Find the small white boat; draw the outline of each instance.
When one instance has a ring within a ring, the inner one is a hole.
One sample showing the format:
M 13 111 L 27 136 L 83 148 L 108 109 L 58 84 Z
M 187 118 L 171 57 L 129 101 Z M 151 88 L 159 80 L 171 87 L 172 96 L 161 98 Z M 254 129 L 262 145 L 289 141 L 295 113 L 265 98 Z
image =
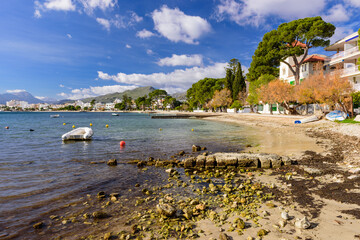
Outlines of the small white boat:
M 319 120 L 317 116 L 315 115 L 312 116 L 298 120 L 295 121 L 295 124 L 301 124 L 310 122 L 317 121 Z
M 330 120 L 331 121 L 342 121 L 346 119 L 347 118 L 347 114 L 339 110 L 336 110 L 331 112 L 326 115 L 326 119 Z
M 55 115 L 50 115 L 50 118 L 59 118 L 61 116 L 58 114 L 53 114 Z
M 81 128 L 77 128 L 69 132 L 62 135 L 62 139 L 63 141 L 70 140 L 90 140 L 93 134 L 93 130 L 91 128 L 85 127 L 79 127 Z
M 112 113 L 112 116 L 119 116 L 119 114 L 117 113 Z

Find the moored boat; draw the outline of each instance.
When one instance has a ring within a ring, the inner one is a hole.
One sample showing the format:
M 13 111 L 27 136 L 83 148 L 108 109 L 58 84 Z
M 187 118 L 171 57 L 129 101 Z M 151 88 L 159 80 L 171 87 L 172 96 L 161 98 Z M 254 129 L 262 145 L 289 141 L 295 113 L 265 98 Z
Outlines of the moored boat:
M 50 115 L 50 118 L 59 118 L 61 116 L 58 114 L 53 114 L 55 115 Z
M 91 140 L 93 134 L 93 130 L 91 128 L 85 127 L 79 127 L 81 128 L 77 128 L 69 132 L 62 135 L 62 139 L 63 141 L 70 140 Z
M 320 119 L 315 115 L 308 117 L 298 120 L 295 121 L 295 124 L 300 124 L 316 121 L 317 121 Z
M 119 116 L 119 114 L 117 113 L 112 113 L 112 116 Z
M 326 118 L 327 119 L 331 121 L 342 121 L 346 119 L 347 118 L 347 114 L 339 110 L 334 110 L 336 111 L 333 111 L 329 113 L 325 116 Z

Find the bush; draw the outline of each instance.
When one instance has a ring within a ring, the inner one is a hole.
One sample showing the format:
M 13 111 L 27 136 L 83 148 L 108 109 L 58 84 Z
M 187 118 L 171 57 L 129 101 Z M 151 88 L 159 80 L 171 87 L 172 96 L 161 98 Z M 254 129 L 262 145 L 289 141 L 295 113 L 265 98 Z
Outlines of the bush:
M 242 106 L 243 105 L 239 102 L 241 101 L 235 100 L 230 107 L 233 108 L 239 109 L 243 109 Z

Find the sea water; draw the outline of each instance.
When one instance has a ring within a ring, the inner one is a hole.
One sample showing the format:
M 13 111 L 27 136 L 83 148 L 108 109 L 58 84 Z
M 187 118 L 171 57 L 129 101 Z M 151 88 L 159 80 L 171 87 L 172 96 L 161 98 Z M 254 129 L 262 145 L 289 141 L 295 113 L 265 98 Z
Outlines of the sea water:
M 0 235 L 6 236 L 28 225 L 43 214 L 49 212 L 74 198 L 98 191 L 99 185 L 103 189 L 117 186 L 119 191 L 126 191 L 127 187 L 145 179 L 157 181 L 151 177 L 151 173 L 139 175 L 136 166 L 125 164 L 128 160 L 138 159 L 145 160 L 150 157 L 166 159 L 182 150 L 189 153 L 193 144 L 207 147 L 209 151 L 241 150 L 248 140 L 244 138 L 244 128 L 234 125 L 194 119 L 151 119 L 151 115 L 136 113 L 122 113 L 118 116 L 113 116 L 108 112 L 98 113 L 76 112 L 61 112 L 59 118 L 49 118 L 52 113 L 38 112 L 0 112 Z M 90 123 L 94 133 L 92 141 L 62 142 L 61 135 L 72 130 L 72 126 L 79 127 L 90 127 Z M 116 167 L 109 167 L 105 164 L 89 164 L 93 162 L 101 162 L 115 158 L 120 164 Z M 120 147 L 119 141 L 126 141 L 125 147 Z

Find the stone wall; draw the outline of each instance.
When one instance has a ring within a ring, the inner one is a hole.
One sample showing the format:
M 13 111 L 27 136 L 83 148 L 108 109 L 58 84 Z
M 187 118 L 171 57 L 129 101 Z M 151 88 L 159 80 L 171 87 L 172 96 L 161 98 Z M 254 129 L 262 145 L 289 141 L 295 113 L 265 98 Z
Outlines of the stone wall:
M 214 153 L 216 154 L 206 156 L 202 155 L 196 157 L 191 157 L 183 160 L 184 168 L 234 168 L 238 167 L 261 168 L 278 168 L 284 165 L 286 166 L 293 164 L 290 158 L 286 156 L 280 156 L 275 154 L 253 153 Z

